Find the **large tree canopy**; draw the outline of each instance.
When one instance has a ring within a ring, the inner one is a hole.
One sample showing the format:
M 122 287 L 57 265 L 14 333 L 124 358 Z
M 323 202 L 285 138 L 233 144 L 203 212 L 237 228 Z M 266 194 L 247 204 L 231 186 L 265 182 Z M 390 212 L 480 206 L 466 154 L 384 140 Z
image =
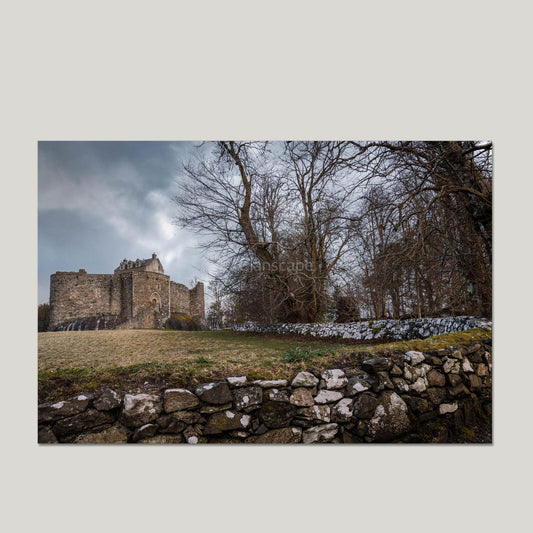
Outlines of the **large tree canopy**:
M 199 151 L 197 159 L 185 165 L 185 176 L 174 199 L 178 207 L 177 223 L 208 236 L 206 251 L 218 263 L 217 316 L 220 321 L 223 298 L 232 320 L 295 321 L 319 321 L 329 313 L 349 320 L 361 315 L 375 317 L 437 314 L 441 312 L 491 314 L 492 190 L 491 144 L 479 142 L 300 142 L 270 143 L 221 141 Z

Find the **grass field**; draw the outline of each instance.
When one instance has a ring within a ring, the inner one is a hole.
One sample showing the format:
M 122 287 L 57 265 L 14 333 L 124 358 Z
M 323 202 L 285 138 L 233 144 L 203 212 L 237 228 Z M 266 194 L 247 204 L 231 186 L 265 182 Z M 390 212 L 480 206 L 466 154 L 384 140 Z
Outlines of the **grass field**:
M 490 332 L 475 330 L 442 335 L 423 340 L 404 341 L 374 345 L 349 343 L 335 340 L 312 340 L 290 336 L 248 335 L 225 330 L 200 332 L 151 330 L 110 330 L 106 331 L 52 332 L 38 333 L 39 401 L 47 401 L 82 392 L 90 392 L 101 386 L 111 386 L 124 390 L 133 390 L 142 385 L 150 385 L 154 389 L 175 386 L 192 386 L 197 383 L 229 376 L 247 375 L 249 379 L 291 378 L 298 372 L 305 369 L 318 370 L 334 366 L 346 366 L 374 353 L 390 353 L 411 350 L 429 350 L 482 340 L 491 336 Z

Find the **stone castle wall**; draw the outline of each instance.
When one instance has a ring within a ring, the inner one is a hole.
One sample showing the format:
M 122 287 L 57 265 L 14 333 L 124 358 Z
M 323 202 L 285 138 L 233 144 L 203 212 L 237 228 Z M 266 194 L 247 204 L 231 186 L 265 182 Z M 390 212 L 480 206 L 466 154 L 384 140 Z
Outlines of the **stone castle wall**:
M 190 313 L 190 294 L 191 292 L 185 285 L 171 281 L 170 285 L 171 313 Z
M 57 272 L 51 276 L 50 287 L 50 317 L 49 330 L 113 329 L 118 328 L 158 328 L 164 326 L 172 311 L 189 314 L 201 323 L 205 320 L 203 283 L 198 283 L 196 287 L 190 290 L 184 285 L 169 281 L 170 277 L 157 270 L 132 269 L 116 270 L 114 274 L 88 274 L 83 270 L 76 272 Z
M 73 321 L 80 318 L 99 315 L 121 315 L 121 298 L 122 290 L 120 277 L 112 274 L 87 274 L 83 269 L 78 272 L 57 272 L 51 276 L 50 291 L 50 327 L 65 322 Z
M 39 406 L 39 443 L 297 443 L 456 442 L 466 435 L 474 435 L 478 426 L 488 427 L 491 435 L 492 403 L 492 356 L 491 341 L 423 353 L 414 351 L 379 357 L 371 357 L 354 366 L 309 372 L 301 372 L 286 379 L 248 381 L 246 376 L 229 377 L 191 389 L 168 389 L 160 393 L 121 393 L 109 389 L 82 395 L 52 404 L 44 403 Z
M 204 286 L 202 282 L 198 282 L 196 286 L 190 290 L 190 313 L 193 318 L 200 321 L 205 321 L 204 291 Z

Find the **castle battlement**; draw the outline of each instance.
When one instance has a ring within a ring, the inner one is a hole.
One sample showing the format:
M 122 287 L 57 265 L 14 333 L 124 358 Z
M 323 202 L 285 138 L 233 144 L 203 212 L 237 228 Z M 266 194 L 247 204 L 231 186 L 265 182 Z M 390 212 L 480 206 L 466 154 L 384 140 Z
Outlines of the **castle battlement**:
M 88 274 L 83 268 L 76 272 L 57 272 L 51 275 L 50 286 L 50 330 L 57 329 L 67 323 L 82 319 L 88 319 L 83 323 L 89 325 L 83 329 L 97 329 L 101 318 L 105 317 L 106 323 L 122 328 L 161 328 L 172 313 L 185 313 L 201 323 L 205 323 L 204 286 L 200 281 L 192 290 L 181 284 L 171 281 L 169 276 L 164 274 L 164 269 L 155 252 L 150 259 L 123 260 L 112 274 Z

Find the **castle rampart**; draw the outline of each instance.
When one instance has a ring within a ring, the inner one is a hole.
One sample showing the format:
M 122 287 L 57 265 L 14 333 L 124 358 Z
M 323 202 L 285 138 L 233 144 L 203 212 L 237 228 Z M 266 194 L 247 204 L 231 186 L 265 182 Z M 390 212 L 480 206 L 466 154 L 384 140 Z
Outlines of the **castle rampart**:
M 153 328 L 162 327 L 172 312 L 186 313 L 202 324 L 205 320 L 203 283 L 199 282 L 193 289 L 189 289 L 184 285 L 170 281 L 170 277 L 166 275 L 158 258 L 153 254 L 151 259 L 131 261 L 124 259 L 113 274 L 88 274 L 82 268 L 77 272 L 57 272 L 51 275 L 50 290 L 50 330 L 65 329 L 77 321 L 77 329 L 97 329 L 100 322 L 99 318 L 106 317 L 106 324 L 121 328 Z
M 121 304 L 120 297 L 121 293 L 120 278 L 110 274 L 87 274 L 83 269 L 78 272 L 57 272 L 51 276 L 50 291 L 50 326 L 88 316 L 120 314 Z
M 193 314 L 190 311 L 191 291 L 185 285 L 170 281 L 170 288 L 171 310 L 172 313 L 184 313 Z
M 205 320 L 204 307 L 204 286 L 202 282 L 198 282 L 195 287 L 190 290 L 190 313 L 192 317 L 203 317 Z

